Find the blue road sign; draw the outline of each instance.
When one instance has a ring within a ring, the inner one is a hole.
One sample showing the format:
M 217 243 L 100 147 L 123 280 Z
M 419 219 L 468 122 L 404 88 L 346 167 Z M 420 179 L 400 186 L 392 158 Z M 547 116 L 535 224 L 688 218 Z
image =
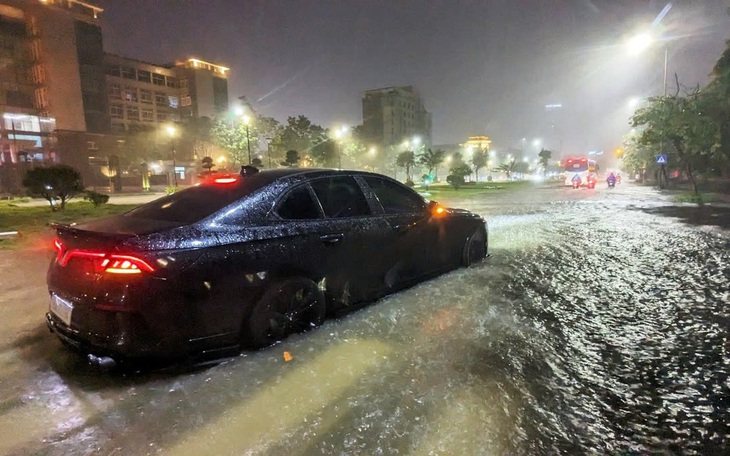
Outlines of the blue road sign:
M 661 154 L 663 155 L 657 155 L 656 158 L 656 162 L 657 164 L 666 165 L 668 159 L 666 154 Z

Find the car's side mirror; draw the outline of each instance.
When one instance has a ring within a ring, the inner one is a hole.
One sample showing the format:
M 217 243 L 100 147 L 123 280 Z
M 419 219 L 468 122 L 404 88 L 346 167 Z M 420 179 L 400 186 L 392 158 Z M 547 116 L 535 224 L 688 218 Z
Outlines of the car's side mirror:
M 429 201 L 427 208 L 427 211 L 430 217 L 440 217 L 444 215 L 445 213 L 445 208 L 435 201 Z

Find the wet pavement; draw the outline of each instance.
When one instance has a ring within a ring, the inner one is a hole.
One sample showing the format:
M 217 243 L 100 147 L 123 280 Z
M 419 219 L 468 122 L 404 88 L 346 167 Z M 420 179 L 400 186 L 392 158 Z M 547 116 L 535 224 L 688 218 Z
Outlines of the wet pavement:
M 489 219 L 491 259 L 475 267 L 458 270 L 386 298 L 347 317 L 327 321 L 321 328 L 259 352 L 249 352 L 214 366 L 192 370 L 124 375 L 101 374 L 64 349 L 42 322 L 47 303 L 44 274 L 51 252 L 0 252 L 2 285 L 0 331 L 0 454 L 168 454 L 172 455 L 227 454 L 467 455 L 536 454 L 730 454 L 730 207 L 677 205 L 650 189 L 623 184 L 616 189 L 578 190 L 545 187 L 493 197 L 453 198 L 442 202 L 476 211 Z M 286 363 L 283 352 L 293 355 Z

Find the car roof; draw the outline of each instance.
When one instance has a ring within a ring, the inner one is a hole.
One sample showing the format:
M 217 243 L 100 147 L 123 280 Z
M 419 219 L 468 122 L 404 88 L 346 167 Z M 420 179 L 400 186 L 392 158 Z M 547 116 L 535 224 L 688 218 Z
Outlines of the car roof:
M 385 175 L 356 170 L 317 168 L 278 168 L 280 169 L 262 170 L 252 176 L 262 180 L 267 183 L 270 183 L 280 179 L 284 179 L 289 177 L 300 176 L 307 178 L 324 177 L 322 176 L 351 175 L 372 176 L 381 177 L 392 180 L 390 177 Z

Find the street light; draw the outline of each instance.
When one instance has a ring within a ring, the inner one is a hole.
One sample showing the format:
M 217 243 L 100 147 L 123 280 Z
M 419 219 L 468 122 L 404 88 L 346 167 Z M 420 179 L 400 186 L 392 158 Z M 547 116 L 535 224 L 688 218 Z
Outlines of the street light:
M 243 122 L 246 128 L 247 149 L 248 151 L 248 164 L 251 165 L 251 151 L 250 144 L 249 125 L 252 119 L 247 115 L 243 115 Z
M 177 178 L 176 163 L 176 152 L 175 147 L 174 138 L 176 134 L 176 128 L 172 125 L 167 125 L 166 130 L 171 140 L 172 157 L 173 163 L 174 188 L 177 188 L 178 184 Z
M 335 144 L 337 148 L 338 162 L 338 168 L 342 170 L 342 147 L 338 140 L 342 139 L 346 135 L 349 129 L 348 127 L 343 125 L 339 128 L 334 130 Z
M 627 47 L 630 54 L 635 55 L 641 54 L 657 41 L 657 39 L 654 34 L 647 32 L 643 32 L 634 36 L 627 41 Z M 668 56 L 668 46 L 664 44 L 663 82 L 663 95 L 666 96 L 667 92 L 667 78 Z

